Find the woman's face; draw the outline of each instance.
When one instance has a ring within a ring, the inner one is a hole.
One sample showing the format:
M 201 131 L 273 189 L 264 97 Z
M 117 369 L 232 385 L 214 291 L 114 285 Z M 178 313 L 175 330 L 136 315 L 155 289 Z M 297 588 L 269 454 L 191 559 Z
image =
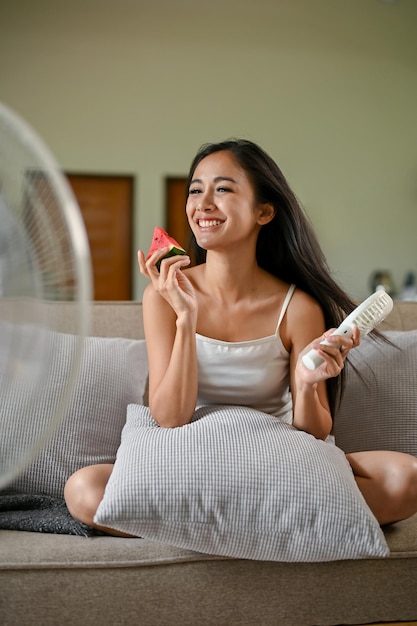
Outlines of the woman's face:
M 189 187 L 186 208 L 187 216 L 192 230 L 200 247 L 207 249 L 218 248 L 226 245 L 229 246 L 235 241 L 258 235 L 260 225 L 259 219 L 262 212 L 261 206 L 256 201 L 254 188 L 244 169 L 240 166 L 232 154 L 227 151 L 220 151 L 207 156 L 197 165 Z

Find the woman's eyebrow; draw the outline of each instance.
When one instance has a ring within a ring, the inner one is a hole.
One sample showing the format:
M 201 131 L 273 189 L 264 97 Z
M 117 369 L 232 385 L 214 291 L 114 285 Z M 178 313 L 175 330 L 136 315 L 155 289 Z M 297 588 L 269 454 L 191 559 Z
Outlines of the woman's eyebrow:
M 231 177 L 223 176 L 219 176 L 215 178 L 214 177 L 214 182 L 226 181 L 230 181 L 231 182 L 236 183 L 237 181 Z
M 224 176 L 218 176 L 213 179 L 215 181 L 213 182 L 228 181 L 234 183 L 238 182 L 234 179 L 235 178 Z M 202 183 L 202 179 L 193 179 L 190 183 L 190 185 L 196 183 Z

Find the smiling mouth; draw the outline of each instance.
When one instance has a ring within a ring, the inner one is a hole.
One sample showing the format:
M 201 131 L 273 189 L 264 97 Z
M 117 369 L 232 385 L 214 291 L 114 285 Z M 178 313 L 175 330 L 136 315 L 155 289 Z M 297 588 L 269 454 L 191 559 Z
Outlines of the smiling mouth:
M 202 228 L 206 228 L 221 225 L 223 222 L 219 220 L 209 219 L 201 219 L 198 221 L 198 225 Z

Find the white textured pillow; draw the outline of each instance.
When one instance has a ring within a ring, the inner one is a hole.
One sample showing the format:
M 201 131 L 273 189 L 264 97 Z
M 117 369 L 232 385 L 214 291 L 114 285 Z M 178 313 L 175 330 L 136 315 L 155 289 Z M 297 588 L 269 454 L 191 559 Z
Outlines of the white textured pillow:
M 417 330 L 411 331 L 391 331 L 384 334 L 398 347 L 393 347 L 388 344 L 374 341 L 367 337 L 362 340 L 361 345 L 350 353 L 349 360 L 356 370 L 351 365 L 347 364 L 347 383 L 340 409 L 335 414 L 333 433 L 336 438 L 337 445 L 347 453 L 365 450 L 390 450 L 404 452 L 417 456 Z
M 84 466 L 92 464 L 114 462 L 125 422 L 127 405 L 133 402 L 142 403 L 148 372 L 145 341 L 120 338 L 87 337 L 79 374 L 71 399 L 60 424 L 47 444 L 36 458 L 6 489 L 10 491 L 30 493 L 43 493 L 50 496 L 63 497 L 63 491 L 66 480 L 75 471 Z M 14 451 L 19 454 L 19 440 L 37 440 L 40 432 L 44 432 L 51 413 L 51 407 L 57 406 L 67 381 L 77 338 L 71 334 L 55 333 L 51 336 L 50 357 L 50 369 L 52 373 L 46 385 L 41 388 L 37 401 L 27 406 L 23 390 L 13 390 L 0 404 L 0 454 L 13 456 Z
M 115 466 L 95 518 L 97 523 L 146 538 L 205 553 L 248 559 L 278 561 L 319 561 L 388 556 L 388 549 L 382 531 L 360 493 L 347 460 L 340 449 L 282 423 L 275 417 L 244 407 L 203 407 L 198 409 L 191 424 L 175 429 L 160 428 L 152 418 L 147 407 L 132 405 L 128 407 L 127 420 Z

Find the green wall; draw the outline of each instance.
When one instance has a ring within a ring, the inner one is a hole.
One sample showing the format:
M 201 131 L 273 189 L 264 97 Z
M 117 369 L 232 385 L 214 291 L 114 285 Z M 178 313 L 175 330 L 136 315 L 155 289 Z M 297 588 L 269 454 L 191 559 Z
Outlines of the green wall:
M 406 271 L 417 269 L 417 1 L 401 0 L 390 3 L 373 0 L 216 0 L 201 2 L 186 0 L 75 0 L 65 3 L 58 0 L 1 0 L 0 37 L 0 99 L 20 113 L 42 136 L 67 171 L 133 174 L 137 180 L 133 261 L 137 247 L 148 248 L 154 225 L 164 225 L 164 178 L 168 175 L 184 175 L 197 148 L 204 142 L 240 135 L 261 143 L 280 164 L 314 224 L 335 276 L 355 298 L 366 297 L 370 273 L 377 268 L 390 269 L 399 288 Z M 135 269 L 135 297 L 140 299 L 145 283 Z

